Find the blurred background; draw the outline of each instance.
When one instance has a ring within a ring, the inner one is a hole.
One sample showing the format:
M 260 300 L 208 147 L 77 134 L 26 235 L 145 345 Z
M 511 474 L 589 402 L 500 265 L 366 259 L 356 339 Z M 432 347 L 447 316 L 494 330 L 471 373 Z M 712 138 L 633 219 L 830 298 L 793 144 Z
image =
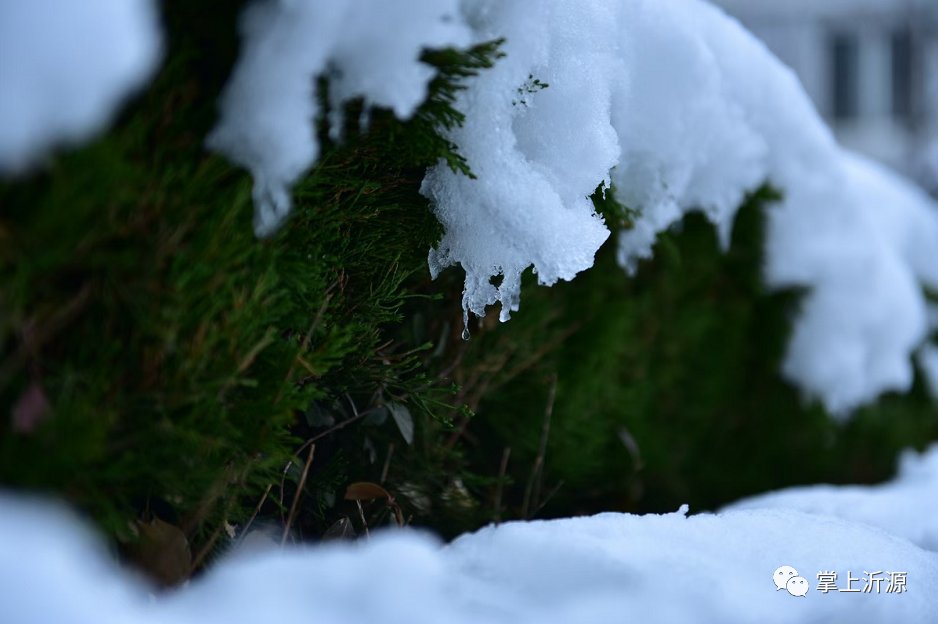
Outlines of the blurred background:
M 794 70 L 819 111 L 832 127 L 838 139 L 844 146 L 875 158 L 916 181 L 933 194 L 938 193 L 938 1 L 924 0 L 714 0 L 760 38 L 780 59 Z

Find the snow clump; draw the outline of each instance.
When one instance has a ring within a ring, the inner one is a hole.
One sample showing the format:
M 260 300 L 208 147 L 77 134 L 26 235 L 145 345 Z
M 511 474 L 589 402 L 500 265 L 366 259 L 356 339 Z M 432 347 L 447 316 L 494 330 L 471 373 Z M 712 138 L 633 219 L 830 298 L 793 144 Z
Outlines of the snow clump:
M 450 132 L 479 179 L 456 175 L 441 164 L 428 172 L 422 186 L 446 232 L 429 259 L 432 275 L 457 262 L 466 270 L 463 308 L 481 316 L 489 305 L 500 302 L 502 321 L 519 306 L 521 273 L 530 265 L 546 286 L 589 268 L 608 231 L 587 197 L 601 184 L 614 186 L 618 200 L 641 213 L 633 227 L 619 233 L 619 261 L 629 272 L 651 254 L 657 234 L 677 223 L 689 211 L 702 211 L 715 225 L 726 246 L 736 212 L 746 193 L 767 181 L 783 191 L 784 199 L 769 211 L 766 277 L 772 287 L 808 290 L 783 367 L 784 374 L 835 414 L 844 414 L 890 390 L 908 390 L 913 380 L 912 354 L 927 338 L 924 286 L 938 286 L 938 208 L 932 200 L 892 174 L 839 148 L 792 72 L 731 17 L 699 0 L 620 0 L 592 3 L 466 0 L 463 12 L 478 42 L 504 36 L 507 57 L 475 79 L 456 105 L 468 115 L 465 125 Z
M 221 120 L 208 138 L 208 146 L 250 170 L 254 178 L 255 230 L 258 236 L 267 236 L 277 230 L 291 209 L 291 186 L 313 165 L 320 153 L 314 126 L 318 111 L 316 77 L 327 73 L 330 77 L 330 101 L 334 110 L 347 100 L 361 96 L 367 105 L 391 108 L 399 118 L 408 118 L 425 98 L 435 70 L 418 60 L 423 49 L 464 45 L 469 39 L 469 31 L 459 20 L 457 0 L 408 0 L 390 3 L 386 0 L 265 0 L 251 5 L 241 17 L 243 50 L 220 102 Z M 342 122 L 332 119 L 332 130 L 338 130 Z
M 3 0 L 0 4 L 0 172 L 10 174 L 21 173 L 38 162 L 50 149 L 59 145 L 72 145 L 85 141 L 105 128 L 127 96 L 143 85 L 153 72 L 161 55 L 161 33 L 153 0 Z
M 728 244 L 736 212 L 746 194 L 768 181 L 785 195 L 769 212 L 765 275 L 771 287 L 806 290 L 783 366 L 784 375 L 839 416 L 887 392 L 908 390 L 913 380 L 912 355 L 925 344 L 929 330 L 923 288 L 938 288 L 938 206 L 922 192 L 878 166 L 843 151 L 816 112 L 794 74 L 734 19 L 702 0 L 609 0 L 585 3 L 520 0 L 310 1 L 268 0 L 252 5 L 243 17 L 244 50 L 221 100 L 221 119 L 208 144 L 251 170 L 254 178 L 255 230 L 261 236 L 274 232 L 290 210 L 290 186 L 313 165 L 319 153 L 313 125 L 318 112 L 315 77 L 327 74 L 334 111 L 346 99 L 362 96 L 368 105 L 389 107 L 401 118 L 409 116 L 424 98 L 433 70 L 418 61 L 422 48 L 468 45 L 503 38 L 505 57 L 472 80 L 455 105 L 467 116 L 463 126 L 447 131 L 477 177 L 466 177 L 441 163 L 428 171 L 421 188 L 444 227 L 443 239 L 428 253 L 431 275 L 458 263 L 466 271 L 463 310 L 481 316 L 497 302 L 503 322 L 519 307 L 521 275 L 531 266 L 541 285 L 569 279 L 589 267 L 610 232 L 588 197 L 599 187 L 614 187 L 617 199 L 639 213 L 632 227 L 618 234 L 619 263 L 630 272 L 651 255 L 657 235 L 693 211 L 702 211 L 715 225 L 724 246 Z M 927 369 L 932 360 L 927 349 L 918 356 Z

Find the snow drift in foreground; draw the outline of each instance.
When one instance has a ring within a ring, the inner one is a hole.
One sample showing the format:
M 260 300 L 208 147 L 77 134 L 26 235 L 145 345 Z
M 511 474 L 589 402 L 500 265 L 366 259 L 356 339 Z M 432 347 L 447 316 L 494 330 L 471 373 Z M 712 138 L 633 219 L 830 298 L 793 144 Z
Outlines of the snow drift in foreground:
M 724 511 L 777 508 L 802 511 L 813 514 L 833 516 L 878 527 L 894 535 L 905 538 L 925 549 L 938 552 L 938 443 L 927 452 L 920 455 L 908 450 L 901 455 L 897 479 L 891 482 L 873 486 L 843 486 L 819 485 L 796 487 L 743 499 L 727 507 Z
M 291 206 L 290 188 L 316 161 L 319 151 L 313 122 L 319 113 L 315 79 L 325 72 L 330 78 L 330 99 L 333 110 L 349 99 L 362 96 L 366 104 L 391 108 L 401 119 L 410 116 L 427 95 L 427 84 L 435 74 L 432 68 L 418 61 L 423 48 L 465 45 L 470 35 L 458 18 L 457 0 L 410 0 L 390 3 L 385 0 L 310 0 L 306 1 L 270 0 L 252 4 L 242 17 L 243 52 L 221 99 L 221 120 L 208 139 L 208 145 L 250 170 L 254 178 L 255 230 L 259 237 L 273 233 L 287 216 Z M 333 131 L 341 127 L 341 119 L 332 119 Z
M 785 199 L 771 211 L 766 274 L 771 286 L 810 288 L 783 366 L 785 375 L 836 413 L 844 413 L 888 390 L 908 390 L 913 379 L 912 353 L 927 338 L 922 285 L 938 288 L 938 207 L 921 192 L 879 167 L 843 152 L 817 114 L 794 75 L 734 20 L 708 4 L 694 0 L 614 0 L 590 3 L 470 0 L 464 3 L 466 18 L 479 41 L 504 36 L 507 57 L 479 76 L 457 104 L 467 115 L 466 125 L 451 132 L 479 179 L 473 181 L 439 166 L 429 172 L 423 186 L 447 232 L 429 258 L 432 274 L 458 262 L 466 271 L 465 308 L 481 316 L 488 305 L 501 302 L 503 320 L 518 307 L 520 275 L 530 265 L 547 286 L 589 267 L 608 232 L 586 197 L 602 182 L 614 185 L 619 201 L 642 212 L 635 226 L 619 235 L 619 262 L 630 271 L 651 254 L 656 236 L 694 209 L 705 213 L 727 244 L 736 212 L 745 194 L 767 180 L 783 191 Z M 495 275 L 504 276 L 500 286 L 490 283 Z M 533 80 L 550 85 L 541 91 Z
M 51 148 L 60 144 L 73 144 L 86 140 L 105 127 L 125 98 L 142 85 L 155 69 L 161 51 L 161 36 L 153 0 L 2 0 L 0 4 L 0 172 L 19 173 L 35 163 Z
M 793 491 L 770 499 L 779 509 L 739 509 L 687 517 L 685 508 L 674 514 L 640 516 L 610 513 L 562 520 L 510 523 L 464 535 L 446 547 L 428 536 L 409 531 L 389 531 L 368 541 L 238 554 L 227 558 L 186 588 L 152 598 L 144 583 L 120 570 L 82 527 L 62 508 L 0 494 L 0 619 L 25 624 L 54 622 L 212 624 L 312 621 L 334 624 L 386 621 L 437 624 L 604 622 L 796 623 L 841 621 L 859 624 L 885 622 L 930 623 L 938 609 L 938 553 L 933 550 L 938 529 L 934 505 L 938 497 L 938 445 L 923 457 L 905 456 L 897 481 L 875 488 L 835 491 L 830 497 L 840 502 L 824 505 L 812 491 Z M 793 566 L 808 585 L 805 598 L 777 589 L 773 576 L 780 566 Z M 835 590 L 821 591 L 818 573 L 836 573 Z M 800 512 L 796 508 L 815 508 L 841 517 Z

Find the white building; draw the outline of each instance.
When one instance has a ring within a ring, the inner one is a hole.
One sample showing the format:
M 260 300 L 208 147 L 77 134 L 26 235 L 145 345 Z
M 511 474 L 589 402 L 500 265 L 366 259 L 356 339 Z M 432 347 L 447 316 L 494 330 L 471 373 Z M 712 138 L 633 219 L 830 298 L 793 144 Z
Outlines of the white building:
M 828 120 L 842 144 L 880 160 L 916 179 L 933 192 L 938 192 L 938 0 L 712 0 L 738 19 L 797 73 L 821 114 Z

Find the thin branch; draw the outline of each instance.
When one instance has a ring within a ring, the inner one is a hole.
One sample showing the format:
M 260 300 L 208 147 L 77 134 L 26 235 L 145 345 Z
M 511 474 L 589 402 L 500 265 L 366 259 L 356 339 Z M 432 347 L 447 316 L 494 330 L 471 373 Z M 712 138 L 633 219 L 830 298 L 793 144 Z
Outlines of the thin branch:
M 565 483 L 563 480 L 560 480 L 548 493 L 533 512 L 532 516 L 536 516 L 546 505 L 550 500 L 561 488 Z
M 359 513 L 359 514 L 363 527 L 366 537 L 370 539 L 369 529 L 365 518 L 362 505 L 360 500 L 355 500 Z
M 293 375 L 297 365 L 302 358 L 300 354 L 308 349 L 313 334 L 322 321 L 323 317 L 332 297 L 332 292 L 339 283 L 338 280 L 328 287 L 324 299 L 301 344 L 301 349 L 288 370 L 285 381 L 289 382 Z M 273 404 L 279 403 L 283 393 L 283 387 L 280 388 Z
M 508 462 L 510 457 L 511 451 L 511 447 L 505 447 L 503 453 L 500 465 L 497 486 L 495 495 L 494 516 L 494 521 L 496 525 L 500 523 L 501 519 L 501 508 L 504 484 L 506 476 Z
M 286 523 L 284 527 L 281 541 L 281 545 L 284 545 L 288 537 L 290 528 L 294 520 L 300 498 L 301 499 L 310 466 L 314 456 L 315 448 L 315 444 L 311 444 L 309 448 L 308 457 L 302 472 Z
M 247 534 L 248 530 L 257 516 L 260 510 L 267 499 L 274 483 L 268 484 L 262 497 L 255 507 L 255 509 L 243 528 L 239 537 L 238 542 L 244 539 Z
M 317 441 L 335 432 L 354 422 L 359 420 L 384 407 L 383 405 L 379 405 L 364 411 L 358 412 L 353 416 L 314 436 L 306 440 L 293 454 L 297 457 L 310 446 L 314 446 Z M 279 505 L 281 509 L 281 520 L 284 521 L 282 513 L 286 476 L 294 460 L 289 460 L 282 471 L 279 489 Z M 356 409 L 353 403 L 353 410 Z
M 388 473 L 390 464 L 395 448 L 394 443 L 392 442 L 388 444 L 388 450 L 385 461 L 383 466 L 379 483 L 384 484 L 387 478 Z
M 556 395 L 557 383 L 557 375 L 553 374 L 547 402 L 538 450 L 525 491 L 522 508 L 522 517 L 526 519 L 530 517 L 528 513 L 532 505 L 537 506 L 539 502 L 540 492 L 542 482 L 544 461 L 550 430 L 550 423 Z

